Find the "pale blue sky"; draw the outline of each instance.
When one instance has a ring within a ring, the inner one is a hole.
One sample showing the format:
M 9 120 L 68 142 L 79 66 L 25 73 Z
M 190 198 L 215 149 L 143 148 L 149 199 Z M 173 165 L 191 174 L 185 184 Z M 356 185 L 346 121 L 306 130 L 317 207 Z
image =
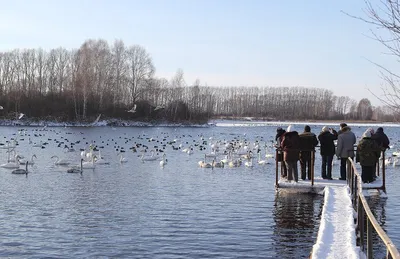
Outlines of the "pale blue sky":
M 343 14 L 341 10 L 356 15 L 363 15 L 364 0 L 312 0 L 302 1 L 242 0 L 148 0 L 144 1 L 124 0 L 47 0 L 18 1 L 0 0 L 0 52 L 18 48 L 41 48 L 48 49 L 62 46 L 69 49 L 78 48 L 85 40 L 90 38 L 107 40 L 111 44 L 116 39 L 122 39 L 126 45 L 138 44 L 144 46 L 153 58 L 157 76 L 171 78 L 179 67 L 184 70 L 186 83 L 192 84 L 198 77 L 202 84 L 232 86 L 301 86 L 331 89 L 337 95 L 347 95 L 357 100 L 368 97 L 375 106 L 380 102 L 365 89 L 370 89 L 381 95 L 380 87 L 383 82 L 379 75 L 379 69 L 367 59 L 395 69 L 397 65 L 393 58 L 383 53 L 385 49 L 378 43 L 368 38 L 370 26 Z

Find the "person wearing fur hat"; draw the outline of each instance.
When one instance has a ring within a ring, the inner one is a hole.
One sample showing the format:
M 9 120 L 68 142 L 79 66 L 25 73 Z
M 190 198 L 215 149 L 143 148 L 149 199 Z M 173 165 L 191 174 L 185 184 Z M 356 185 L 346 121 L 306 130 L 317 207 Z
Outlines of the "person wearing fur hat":
M 356 139 L 355 134 L 350 130 L 352 129 L 348 126 L 344 126 L 341 130 L 341 132 L 338 136 L 337 146 L 336 153 L 337 157 L 341 160 L 340 171 L 340 176 L 339 180 L 345 180 L 347 179 L 346 175 L 347 175 L 346 169 L 347 165 L 347 160 L 350 156 L 350 158 L 354 158 L 354 144 L 356 143 Z
M 288 178 L 286 178 L 290 181 L 294 179 L 296 183 L 297 181 L 298 183 L 298 173 L 297 162 L 299 159 L 300 144 L 298 132 L 294 130 L 294 126 L 293 125 L 289 125 L 286 131 L 287 132 L 283 134 L 283 138 L 281 144 L 282 149 L 284 153 L 284 161 L 285 161 L 288 172 Z
M 306 179 L 306 175 L 308 180 L 311 180 L 311 165 L 312 159 L 311 152 L 315 152 L 315 148 L 318 144 L 318 140 L 315 134 L 311 132 L 311 129 L 307 124 L 304 128 L 304 132 L 299 134 L 300 142 L 300 155 L 301 175 L 301 179 L 304 180 Z
M 334 142 L 338 137 L 338 133 L 333 129 L 331 129 L 326 126 L 325 125 L 322 129 L 321 133 L 318 135 L 318 139 L 320 143 L 320 152 L 322 160 L 321 175 L 323 179 L 327 179 L 332 180 L 332 164 L 333 158 L 335 154 L 335 146 Z
M 357 146 L 356 158 L 356 162 L 359 162 L 362 168 L 362 174 L 361 178 L 364 183 L 369 183 L 374 181 L 374 169 L 379 158 L 379 155 L 381 150 L 379 146 L 376 141 L 371 138 L 372 135 L 370 130 L 366 130 L 363 134 L 361 139 Z

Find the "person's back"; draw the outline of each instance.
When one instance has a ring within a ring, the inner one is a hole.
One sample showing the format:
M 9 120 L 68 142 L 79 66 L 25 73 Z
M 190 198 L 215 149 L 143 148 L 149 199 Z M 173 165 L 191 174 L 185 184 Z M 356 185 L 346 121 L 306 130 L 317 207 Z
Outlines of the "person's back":
M 341 175 L 340 180 L 346 180 L 346 176 L 347 172 L 346 173 L 347 158 L 351 157 L 352 159 L 354 156 L 354 145 L 356 142 L 356 138 L 354 134 L 349 126 L 345 126 L 344 128 L 343 126 L 342 132 L 338 137 L 337 147 L 336 152 L 337 157 L 341 159 L 340 173 Z
M 379 127 L 375 133 L 373 134 L 371 138 L 376 141 L 376 143 L 380 146 L 382 150 L 385 150 L 389 148 L 390 141 L 389 140 L 387 136 L 384 132 L 382 127 Z
M 354 144 L 356 143 L 356 139 L 355 134 L 350 130 L 352 129 L 348 126 L 347 126 L 342 129 L 342 132 L 338 137 L 337 147 L 336 154 L 338 157 L 343 158 L 354 157 Z
M 333 129 L 331 129 L 326 126 L 324 126 L 321 133 L 319 134 L 318 139 L 320 142 L 320 152 L 322 160 L 321 167 L 321 177 L 324 179 L 332 179 L 332 165 L 333 157 L 335 154 L 335 146 L 334 142 L 338 137 L 338 133 Z
M 310 128 L 307 124 L 304 129 L 304 132 L 299 134 L 300 155 L 301 171 L 301 177 L 304 181 L 306 178 L 306 170 L 307 172 L 307 177 L 310 181 L 311 179 L 311 174 L 312 160 L 311 153 L 314 152 L 315 147 L 317 146 L 318 142 L 316 135 L 312 133 Z
M 294 179 L 297 183 L 298 177 L 297 162 L 299 159 L 299 149 L 300 145 L 299 140 L 299 136 L 297 131 L 295 131 L 293 125 L 289 125 L 286 133 L 283 134 L 283 140 L 282 138 L 281 146 L 284 152 L 284 161 L 285 161 L 288 172 L 288 180 L 290 181 Z
M 334 140 L 337 140 L 338 138 L 338 133 L 333 129 L 331 129 L 332 132 L 329 131 L 329 129 L 323 129 L 323 131 L 318 135 L 318 139 L 320 144 L 320 151 L 321 155 L 335 155 L 335 147 Z

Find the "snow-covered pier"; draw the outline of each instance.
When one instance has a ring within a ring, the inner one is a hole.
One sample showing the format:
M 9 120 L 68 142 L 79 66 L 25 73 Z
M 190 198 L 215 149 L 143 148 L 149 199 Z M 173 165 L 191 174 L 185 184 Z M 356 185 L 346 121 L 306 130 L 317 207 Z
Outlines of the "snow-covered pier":
M 312 172 L 312 180 L 287 181 L 286 179 L 278 180 L 278 169 L 276 171 L 276 188 L 277 192 L 307 193 L 315 193 L 324 195 L 324 202 L 317 239 L 309 257 L 314 259 L 325 258 L 373 258 L 373 249 L 372 234 L 374 231 L 386 247 L 386 258 L 400 258 L 400 253 L 381 227 L 373 215 L 365 198 L 365 194 L 373 192 L 381 196 L 381 198 L 386 198 L 385 187 L 385 170 L 382 170 L 381 174 L 373 183 L 363 184 L 361 180 L 361 175 L 357 170 L 353 161 L 349 158 L 348 165 L 347 180 L 331 180 L 315 178 Z M 275 165 L 278 167 L 278 161 Z

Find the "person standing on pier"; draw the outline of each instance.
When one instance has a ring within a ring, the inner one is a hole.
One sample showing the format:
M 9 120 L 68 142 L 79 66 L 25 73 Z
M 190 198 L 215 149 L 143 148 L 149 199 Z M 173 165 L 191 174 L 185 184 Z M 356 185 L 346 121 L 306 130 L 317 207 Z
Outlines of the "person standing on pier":
M 320 143 L 320 153 L 322 158 L 322 162 L 321 175 L 323 179 L 327 179 L 332 180 L 332 164 L 333 158 L 335 154 L 335 146 L 334 142 L 338 137 L 338 133 L 333 129 L 326 126 L 324 126 L 321 133 L 319 134 L 318 139 Z
M 362 174 L 361 178 L 364 183 L 369 183 L 374 181 L 374 169 L 379 158 L 380 153 L 381 149 L 375 140 L 371 138 L 372 136 L 371 131 L 367 129 L 363 134 L 361 139 L 357 146 L 356 158 L 356 162 L 360 162 L 362 169 Z
M 318 144 L 318 142 L 317 138 L 315 134 L 311 132 L 311 129 L 307 124 L 304 128 L 304 132 L 299 134 L 300 142 L 300 155 L 301 175 L 301 179 L 304 180 L 306 179 L 306 175 L 308 180 L 312 180 L 311 179 L 312 152 L 315 152 L 315 148 Z M 315 160 L 315 157 L 312 158 Z
M 278 148 L 278 152 L 277 157 L 276 156 L 277 161 L 281 163 L 281 178 L 286 178 L 287 176 L 287 168 L 283 158 L 283 152 L 281 148 L 281 144 L 283 137 L 284 133 L 286 133 L 286 131 L 280 127 L 277 128 L 277 133 L 275 138 L 276 144 L 276 148 Z
M 341 160 L 340 171 L 340 176 L 339 180 L 345 180 L 347 179 L 346 175 L 347 173 L 346 168 L 347 164 L 347 160 L 350 156 L 350 158 L 354 158 L 354 144 L 356 143 L 356 139 L 355 134 L 350 130 L 352 129 L 348 126 L 343 126 L 345 127 L 341 128 L 341 132 L 338 136 L 337 146 L 336 153 L 337 157 Z
M 289 125 L 286 131 L 287 132 L 283 134 L 283 138 L 281 144 L 284 154 L 284 160 L 286 164 L 288 172 L 288 181 L 295 180 L 295 182 L 298 182 L 298 173 L 297 162 L 299 159 L 300 142 L 298 132 L 294 130 L 294 126 L 293 125 Z

